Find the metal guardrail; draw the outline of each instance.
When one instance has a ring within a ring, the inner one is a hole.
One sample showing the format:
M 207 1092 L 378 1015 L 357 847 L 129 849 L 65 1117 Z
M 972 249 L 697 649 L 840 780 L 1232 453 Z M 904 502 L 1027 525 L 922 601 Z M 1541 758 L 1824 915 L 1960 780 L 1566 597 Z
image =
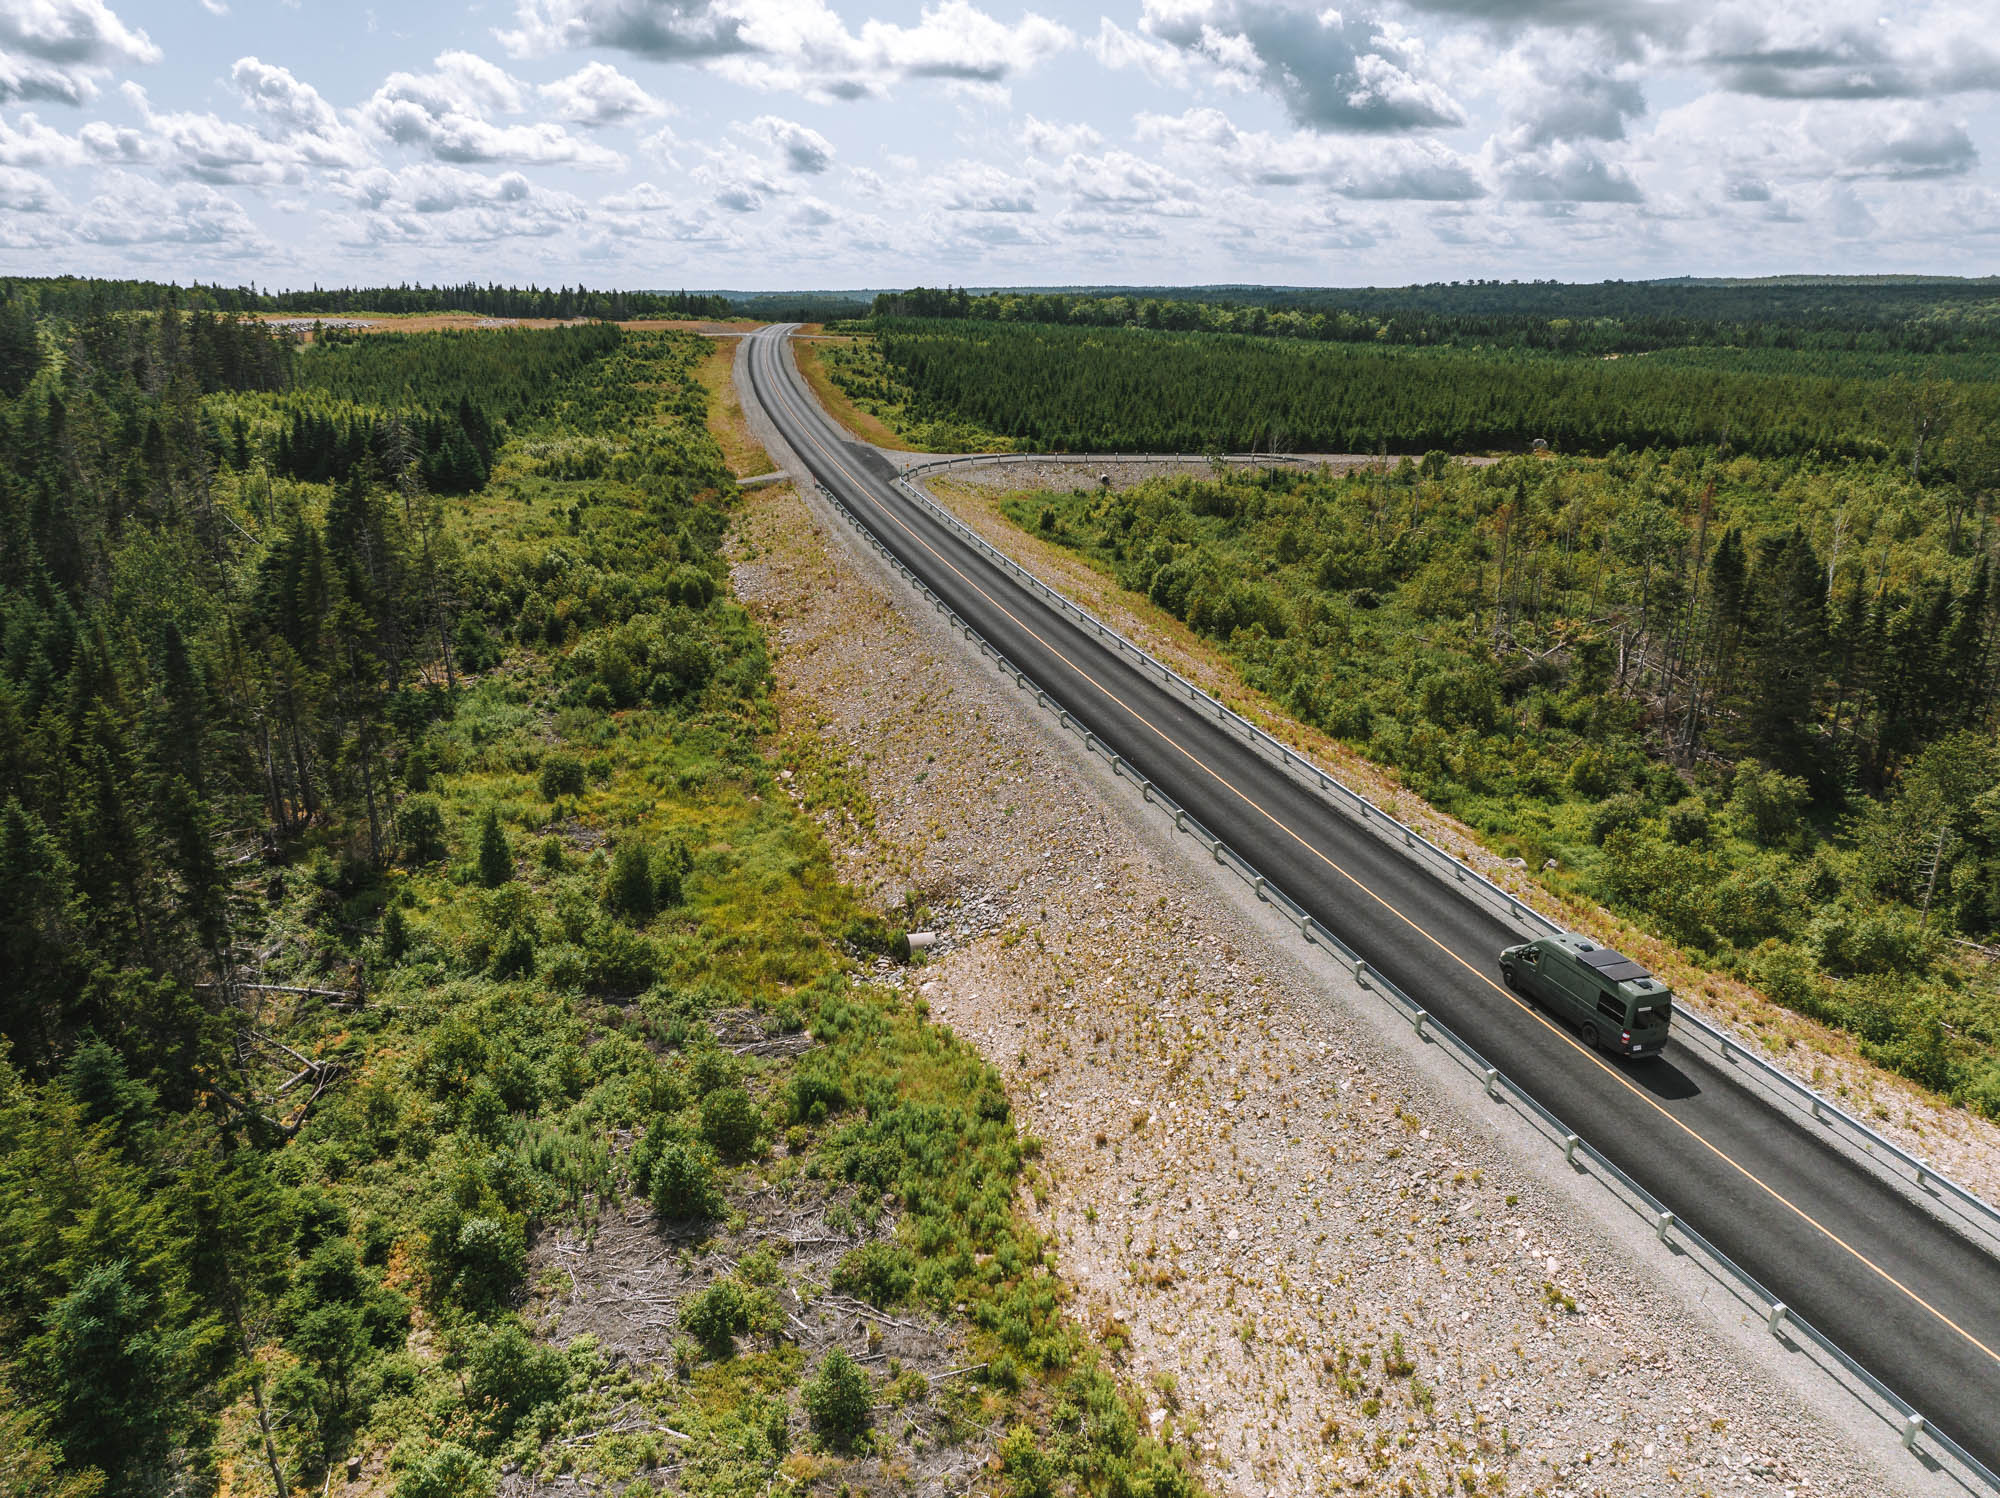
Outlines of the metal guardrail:
M 1275 906 L 1311 945 L 1322 947 L 1349 968 L 1358 986 L 1377 993 L 1409 1022 L 1420 1040 L 1440 1044 L 1482 1083 L 1488 1097 L 1511 1099 L 1540 1130 L 1562 1146 L 1567 1163 L 1593 1173 L 1645 1219 L 1665 1246 L 1678 1242 L 1696 1251 L 1762 1310 L 1771 1334 L 1783 1336 L 1788 1329 L 1818 1348 L 1878 1397 L 1894 1414 L 1902 1446 L 1914 1452 L 1923 1437 L 1995 1493 L 2000 1493 L 2000 1478 L 1946 1434 L 1933 1428 L 1916 1409 L 1699 1233 L 1681 1221 L 1648 1190 L 1487 1060 L 1477 1049 L 1431 1015 L 1246 860 L 1116 754 L 950 607 L 826 486 L 814 484 L 818 493 L 977 650 L 1057 717 L 1061 727 L 1079 734 L 1087 750 L 1104 755 L 1113 773 L 1134 782 L 1146 802 L 1159 807 L 1180 831 L 1204 846 L 1216 862 L 1245 881 L 1261 901 Z M 1062 598 L 910 486 L 919 500 L 1048 597 Z M 1122 643 L 1200 697 L 1208 695 L 1120 638 Z M 1465 872 L 1517 906 L 1521 902 L 1471 871 Z M 1217 709 L 1253 733 L 1263 732 L 1215 702 Z M 1069 607 L 1109 636 L 1113 633 L 1071 603 Z M 1344 785 L 1338 788 L 1371 806 Z M 1546 917 L 1528 912 L 1558 931 Z M 1310 764 L 1280 744 L 1286 754 Z M 1375 814 L 1401 828 L 1378 809 Z
M 1288 771 L 1307 779 L 1391 842 L 1398 843 L 1438 875 L 1448 869 L 1454 881 L 1502 907 L 1506 916 L 1532 934 L 1566 934 L 1566 928 L 1388 813 L 1325 768 L 1234 711 L 1013 560 L 905 476 L 896 481 L 926 511 L 1034 591 L 1198 701 L 1212 705 L 1220 719 L 1242 730 L 1249 742 Z M 1809 1113 L 1814 1122 L 1847 1132 L 1861 1151 L 1885 1167 L 1902 1166 L 1920 1192 L 1935 1190 L 1964 1209 L 1977 1226 L 2000 1241 L 2000 1209 L 1760 1055 L 1759 1048 L 1692 1010 L 1677 1006 L 1676 1020 L 1693 1025 L 1719 1052 L 1724 1063 L 1747 1062 L 1785 1098 Z M 912 475 L 961 461 L 951 459 L 909 470 Z

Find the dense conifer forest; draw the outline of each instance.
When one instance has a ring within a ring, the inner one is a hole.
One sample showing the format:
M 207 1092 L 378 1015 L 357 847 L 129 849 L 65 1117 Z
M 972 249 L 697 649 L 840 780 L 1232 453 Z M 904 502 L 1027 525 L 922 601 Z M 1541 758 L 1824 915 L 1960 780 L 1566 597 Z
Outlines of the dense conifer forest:
M 2000 279 L 1897 277 L 1795 277 L 1745 281 L 1692 280 L 1580 283 L 1480 280 L 1376 289 L 1205 288 L 1120 290 L 1113 292 L 999 292 L 976 296 L 961 289 L 916 288 L 877 296 L 871 311 L 878 317 L 945 318 L 1176 331 L 1230 332 L 1318 341 L 1499 347 L 1596 354 L 1652 352 L 1673 346 L 1922 353 L 2000 352 Z
M 1374 343 L 1320 343 L 1249 335 L 999 322 L 889 319 L 870 322 L 877 363 L 849 362 L 842 381 L 856 398 L 900 408 L 911 422 L 966 423 L 1027 448 L 1061 450 L 1406 452 L 1520 450 L 1539 440 L 1561 451 L 1586 453 L 1699 444 L 1763 456 L 1896 457 L 1919 464 L 1989 459 L 1992 447 L 1970 439 L 2000 421 L 2000 355 L 1963 355 L 1950 365 L 1913 356 L 1806 350 L 1776 361 L 1725 347 L 1616 358 L 1453 346 L 1416 348 Z M 1966 439 L 1946 458 L 1945 431 Z
M 468 312 L 491 317 L 546 319 L 709 318 L 731 315 L 731 299 L 717 294 L 607 291 L 474 284 L 361 288 L 308 288 L 273 292 L 198 283 L 186 286 L 138 280 L 118 281 L 74 277 L 0 278 L 0 302 L 18 302 L 27 313 L 74 318 L 118 312 L 163 310 L 345 315 Z
M 1060 1308 L 1052 1253 L 1013 1205 L 1038 1168 L 993 1072 L 871 973 L 912 958 L 901 932 L 922 910 L 869 911 L 837 880 L 807 806 L 852 795 L 818 755 L 780 782 L 763 639 L 730 592 L 722 548 L 735 487 L 706 424 L 702 338 L 601 327 L 371 337 L 302 347 L 228 315 L 79 284 L 74 298 L 0 300 L 0 1487 L 21 1498 L 322 1492 L 353 1464 L 374 1491 L 415 1498 L 492 1494 L 503 1470 L 580 1476 L 611 1491 L 667 1468 L 678 1492 L 735 1496 L 962 1446 L 1033 1486 L 1173 1497 L 1194 1487 Z M 638 1364 L 583 1335 L 554 1346 L 536 1320 L 566 1273 L 550 1243 L 636 1222 L 629 1272 L 661 1275 L 679 1334 L 664 1365 Z M 877 1317 L 902 1304 L 945 1317 L 966 1367 L 872 1366 L 825 1347 L 793 1313 L 829 1292 Z M 822 1279 L 799 1275 L 772 1206 L 817 1226 Z

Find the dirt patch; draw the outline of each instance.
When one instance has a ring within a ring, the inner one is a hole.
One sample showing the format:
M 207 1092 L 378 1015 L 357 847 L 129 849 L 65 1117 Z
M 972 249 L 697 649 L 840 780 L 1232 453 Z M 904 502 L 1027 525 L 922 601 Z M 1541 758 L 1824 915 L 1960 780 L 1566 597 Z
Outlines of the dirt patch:
M 1860 1461 L 1830 1421 L 1737 1354 L 1710 1321 L 1589 1214 L 1516 1163 L 1492 1123 L 1462 1110 L 1380 1038 L 1367 997 L 1337 985 L 1269 938 L 1080 754 L 889 586 L 832 521 L 785 489 L 746 502 L 735 585 L 770 631 L 786 731 L 815 734 L 857 768 L 874 816 L 832 822 L 846 875 L 895 899 L 914 889 L 931 905 L 941 939 L 932 961 L 903 980 L 1005 1073 L 1018 1114 L 1047 1145 L 1045 1182 L 1032 1210 L 1059 1240 L 1077 1311 L 1148 1392 L 1151 1427 L 1196 1457 L 1221 1492 L 1264 1495 L 1331 1491 L 1711 1493 L 1725 1486 L 1874 1496 L 1897 1487 Z

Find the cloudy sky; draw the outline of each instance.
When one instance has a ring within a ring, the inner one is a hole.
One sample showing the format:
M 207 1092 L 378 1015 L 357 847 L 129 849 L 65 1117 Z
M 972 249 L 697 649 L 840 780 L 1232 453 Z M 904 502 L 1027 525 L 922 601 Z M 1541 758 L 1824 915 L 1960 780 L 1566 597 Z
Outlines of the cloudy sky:
M 1436 279 L 1915 271 L 1984 274 L 2000 266 L 2000 7 L 1992 0 L 1389 0 L 1341 9 L 1259 0 L 835 0 L 480 0 L 470 5 L 304 0 L 0 0 L 0 270 L 212 278 L 270 286 L 452 279 L 760 289 L 1087 282 L 1389 284 Z

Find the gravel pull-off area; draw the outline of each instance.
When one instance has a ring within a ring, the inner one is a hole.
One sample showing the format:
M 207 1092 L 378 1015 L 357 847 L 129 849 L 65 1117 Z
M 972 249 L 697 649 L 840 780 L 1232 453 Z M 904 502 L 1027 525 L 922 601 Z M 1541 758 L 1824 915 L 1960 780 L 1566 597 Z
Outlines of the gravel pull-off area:
M 1704 1306 L 1647 1237 L 1518 1163 L 1501 1126 L 1443 1090 L 1386 1041 L 1364 995 L 1308 968 L 1099 769 L 905 600 L 845 528 L 783 486 L 747 499 L 736 542 L 735 587 L 764 621 L 774 648 L 785 740 L 838 752 L 858 773 L 873 815 L 825 815 L 848 876 L 895 902 L 914 889 L 930 905 L 941 939 L 930 963 L 898 975 L 1003 1071 L 1025 1126 L 1046 1142 L 1046 1177 L 1027 1206 L 1058 1236 L 1076 1313 L 1116 1350 L 1147 1394 L 1153 1426 L 1194 1452 L 1222 1493 L 1878 1494 L 1924 1490 L 1914 1466 L 1877 1463 L 1835 1427 L 1861 1410 L 1802 1399 L 1771 1353 L 1745 1355 L 1739 1308 L 1717 1294 Z

